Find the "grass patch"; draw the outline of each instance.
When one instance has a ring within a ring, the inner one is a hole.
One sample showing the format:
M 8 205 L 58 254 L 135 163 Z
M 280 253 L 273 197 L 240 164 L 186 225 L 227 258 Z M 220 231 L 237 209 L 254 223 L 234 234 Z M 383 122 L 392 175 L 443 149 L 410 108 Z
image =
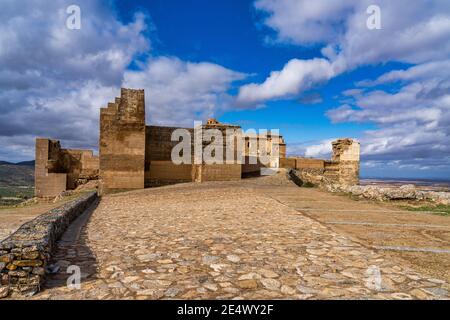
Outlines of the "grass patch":
M 402 206 L 402 208 L 407 210 L 410 211 L 427 211 L 433 214 L 439 215 L 442 216 L 450 216 L 450 205 L 439 204 L 437 205 L 425 205 L 417 207 L 407 206 Z
M 8 206 L 15 205 L 33 197 L 34 195 L 34 187 L 26 186 L 9 186 L 7 187 L 0 187 L 0 206 Z
M 307 188 L 313 188 L 316 186 L 312 183 L 310 182 L 306 182 L 302 184 L 302 187 Z

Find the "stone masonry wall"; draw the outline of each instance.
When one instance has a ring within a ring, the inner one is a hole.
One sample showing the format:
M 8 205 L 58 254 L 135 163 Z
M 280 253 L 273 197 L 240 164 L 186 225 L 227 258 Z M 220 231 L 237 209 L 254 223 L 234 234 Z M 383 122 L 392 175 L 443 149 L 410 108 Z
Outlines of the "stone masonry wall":
M 107 108 L 102 108 L 100 114 L 100 141 L 99 145 L 100 163 L 100 173 L 101 187 L 102 191 L 118 189 L 144 189 L 145 152 L 145 111 L 144 90 L 121 89 L 121 97 L 115 99 L 115 103 L 109 103 Z
M 333 142 L 332 145 L 333 154 L 332 161 L 339 163 L 339 184 L 344 185 L 355 185 L 359 184 L 360 158 L 360 143 L 353 140 L 348 138 L 344 139 L 340 139 Z
M 99 158 L 93 155 L 93 150 L 62 149 L 59 141 L 45 138 L 36 138 L 35 187 L 35 195 L 38 197 L 54 197 L 58 195 L 62 192 L 68 189 L 75 189 L 79 184 L 84 183 L 90 180 L 98 179 Z
M 73 220 L 82 214 L 97 198 L 97 193 L 89 193 L 80 197 L 57 208 L 53 209 L 22 225 L 16 232 L 0 243 L 0 298 L 4 298 L 10 295 L 27 296 L 32 295 L 40 290 L 40 287 L 45 280 L 46 268 L 50 260 L 57 241 L 62 235 Z
M 192 174 L 193 179 L 195 182 L 218 181 L 227 181 L 240 180 L 242 176 L 242 165 L 235 162 L 238 160 L 237 136 L 241 128 L 237 126 L 222 124 L 218 123 L 215 119 L 210 119 L 207 124 L 203 125 L 203 134 L 205 130 L 214 129 L 221 131 L 222 136 L 222 144 L 218 141 L 206 141 L 206 137 L 201 137 L 202 141 L 202 150 L 209 146 L 222 149 L 223 158 L 221 160 L 224 162 L 220 164 L 207 164 L 203 158 L 203 164 L 194 164 Z M 234 130 L 235 137 L 232 142 L 234 145 L 234 163 L 226 163 L 227 135 L 228 131 Z
M 177 165 L 172 162 L 171 157 L 172 148 L 180 142 L 176 141 L 171 141 L 172 132 L 180 128 L 174 127 L 148 126 L 146 128 L 145 168 L 145 186 L 148 187 L 180 182 L 185 182 L 192 181 L 192 164 L 185 164 Z M 191 133 L 191 153 L 194 150 L 193 145 L 193 129 L 185 129 Z
M 331 161 L 327 160 L 293 157 L 280 159 L 280 166 L 288 169 L 292 169 L 294 174 L 300 179 L 305 182 L 309 182 L 315 185 L 321 186 L 334 185 L 350 186 L 359 184 L 359 179 L 360 147 L 360 143 L 348 138 L 346 139 L 340 139 L 332 143 L 333 155 Z

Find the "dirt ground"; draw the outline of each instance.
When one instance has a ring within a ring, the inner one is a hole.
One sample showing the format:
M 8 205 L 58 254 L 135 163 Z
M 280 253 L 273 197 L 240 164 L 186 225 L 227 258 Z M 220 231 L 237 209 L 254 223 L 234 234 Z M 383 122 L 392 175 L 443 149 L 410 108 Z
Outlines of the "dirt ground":
M 7 237 L 15 231 L 23 224 L 31 220 L 37 216 L 63 204 L 63 203 L 73 198 L 69 197 L 68 198 L 55 202 L 45 202 L 19 207 L 12 206 L 10 207 L 0 207 L 0 241 Z

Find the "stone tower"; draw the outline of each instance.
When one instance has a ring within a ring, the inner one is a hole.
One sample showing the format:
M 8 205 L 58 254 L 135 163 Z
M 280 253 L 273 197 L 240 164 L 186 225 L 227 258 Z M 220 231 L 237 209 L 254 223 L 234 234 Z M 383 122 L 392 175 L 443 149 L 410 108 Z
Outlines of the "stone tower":
M 100 114 L 100 141 L 99 145 L 100 165 L 99 173 L 101 182 L 101 187 L 102 191 L 126 189 L 139 189 L 144 188 L 145 150 L 145 107 L 144 90 L 126 89 L 122 88 L 120 98 L 116 98 L 114 103 L 109 103 L 107 108 L 102 108 Z
M 359 184 L 360 158 L 360 143 L 348 138 L 343 139 L 339 139 L 331 143 L 333 152 L 332 161 L 338 162 L 339 172 L 339 183 L 343 185 L 355 185 Z

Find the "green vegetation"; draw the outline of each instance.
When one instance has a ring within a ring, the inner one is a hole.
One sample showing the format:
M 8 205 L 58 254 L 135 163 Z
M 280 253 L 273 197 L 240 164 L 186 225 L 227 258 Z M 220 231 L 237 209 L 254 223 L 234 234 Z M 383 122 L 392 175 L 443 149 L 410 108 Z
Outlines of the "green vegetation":
M 9 162 L 0 161 L 0 206 L 8 206 L 15 205 L 33 197 L 34 195 L 34 162 L 25 162 L 17 164 L 7 163 Z
M 302 187 L 307 188 L 313 188 L 316 186 L 312 183 L 310 182 L 306 182 L 302 184 Z
M 22 165 L 4 164 L 0 164 L 0 187 L 19 186 L 34 186 L 34 166 Z
M 439 204 L 437 205 L 433 205 L 429 204 L 431 205 L 426 205 L 418 207 L 404 206 L 401 207 L 403 208 L 410 211 L 427 211 L 434 214 L 444 216 L 450 216 L 450 205 Z
M 9 186 L 7 187 L 0 187 L 0 206 L 4 206 L 15 205 L 33 197 L 34 195 L 34 187 L 30 186 Z

